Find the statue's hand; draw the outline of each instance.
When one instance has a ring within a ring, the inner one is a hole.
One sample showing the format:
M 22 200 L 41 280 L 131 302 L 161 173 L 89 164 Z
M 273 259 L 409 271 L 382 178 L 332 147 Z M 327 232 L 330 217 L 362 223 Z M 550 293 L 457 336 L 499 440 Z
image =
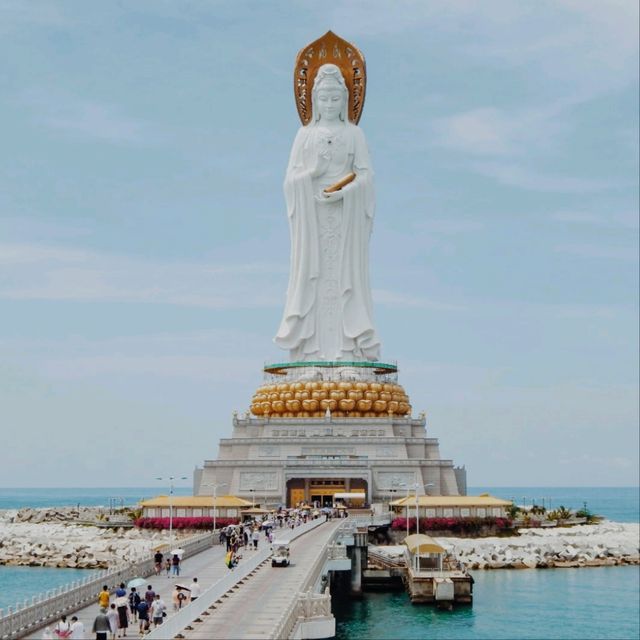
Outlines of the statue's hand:
M 322 191 L 314 198 L 319 202 L 324 202 L 328 203 L 337 202 L 343 199 L 344 193 L 343 195 L 343 190 L 339 190 L 334 192 L 328 193 Z
M 326 172 L 329 167 L 331 157 L 329 151 L 324 151 L 319 153 L 317 158 L 315 167 L 311 171 L 311 177 L 316 178 L 322 176 Z

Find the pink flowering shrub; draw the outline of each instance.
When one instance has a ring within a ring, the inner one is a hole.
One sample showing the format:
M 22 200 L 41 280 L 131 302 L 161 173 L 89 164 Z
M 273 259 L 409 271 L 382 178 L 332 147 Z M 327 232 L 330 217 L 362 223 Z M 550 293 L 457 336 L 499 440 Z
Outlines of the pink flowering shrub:
M 213 528 L 213 519 L 210 517 L 174 517 L 172 525 L 174 529 L 194 529 L 205 530 Z M 169 523 L 170 519 L 167 517 L 155 517 L 151 518 L 139 518 L 134 521 L 135 526 L 139 528 L 152 529 L 169 529 Z M 238 524 L 239 518 L 216 518 L 216 527 L 219 528 L 225 527 L 231 524 Z
M 478 533 L 486 528 L 495 529 L 499 531 L 503 531 L 512 528 L 512 521 L 506 518 L 490 517 L 441 517 L 439 518 L 420 518 L 419 524 L 421 532 L 435 531 L 447 531 L 455 533 L 472 534 Z M 390 525 L 393 530 L 407 530 L 407 519 L 400 517 L 394 519 Z M 416 533 L 416 518 L 409 518 L 409 529 L 410 533 Z

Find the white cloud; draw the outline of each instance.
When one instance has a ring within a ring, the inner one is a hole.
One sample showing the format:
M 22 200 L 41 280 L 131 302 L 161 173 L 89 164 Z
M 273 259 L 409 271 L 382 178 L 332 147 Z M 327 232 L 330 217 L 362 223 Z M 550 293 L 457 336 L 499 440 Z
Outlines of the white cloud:
M 155 143 L 166 139 L 166 132 L 159 130 L 148 122 L 125 114 L 118 105 L 98 102 L 89 98 L 79 97 L 53 89 L 32 89 L 24 94 L 21 101 L 30 109 L 36 122 L 50 128 L 93 140 L 99 140 L 119 144 Z
M 614 211 L 603 213 L 599 213 L 584 211 L 559 211 L 551 215 L 551 219 L 555 221 L 578 225 L 600 227 L 626 229 L 638 229 L 640 220 L 637 212 L 627 212 L 619 213 Z
M 571 100 L 559 100 L 555 104 L 541 107 L 507 111 L 493 107 L 480 107 L 449 116 L 435 119 L 432 124 L 435 144 L 457 151 L 477 155 L 497 156 L 518 155 L 527 155 L 534 149 L 557 143 L 561 133 L 566 127 L 559 118 L 569 107 L 575 104 L 576 99 Z
M 156 262 L 65 247 L 24 244 L 0 244 L 0 264 L 5 266 L 5 275 L 0 283 L 0 299 L 132 302 L 211 308 L 251 308 L 276 306 L 283 303 L 284 296 L 275 283 L 280 282 L 285 268 L 278 265 L 258 263 L 225 264 Z
M 580 194 L 597 192 L 621 186 L 618 182 L 599 179 L 590 179 L 558 175 L 557 173 L 547 174 L 512 163 L 490 162 L 476 163 L 471 167 L 478 173 L 494 179 L 501 184 L 529 190 L 545 192 L 572 193 Z
M 604 245 L 588 244 L 560 244 L 553 247 L 556 252 L 580 256 L 588 258 L 606 259 L 610 259 L 634 262 L 638 261 L 638 252 L 637 248 L 625 247 L 616 247 Z
M 468 218 L 443 218 L 439 219 L 435 218 L 429 218 L 420 221 L 414 225 L 415 229 L 431 235 L 456 235 L 475 232 L 483 229 L 485 225 L 480 221 Z
M 372 292 L 374 303 L 387 306 L 401 308 L 414 308 L 427 309 L 435 311 L 457 311 L 464 308 L 457 305 L 437 301 L 418 296 L 405 293 L 381 289 L 374 289 Z

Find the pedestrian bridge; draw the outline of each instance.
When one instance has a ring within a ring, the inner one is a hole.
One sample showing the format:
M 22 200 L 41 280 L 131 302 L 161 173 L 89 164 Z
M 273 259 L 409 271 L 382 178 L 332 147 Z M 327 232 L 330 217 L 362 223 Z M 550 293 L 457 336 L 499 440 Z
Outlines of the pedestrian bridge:
M 216 638 L 329 638 L 335 636 L 335 621 L 331 612 L 331 596 L 323 578 L 328 570 L 351 570 L 351 561 L 347 556 L 347 547 L 339 543 L 340 536 L 351 534 L 351 527 L 343 520 L 325 522 L 321 519 L 312 521 L 294 530 L 281 530 L 277 532 L 278 539 L 289 539 L 291 543 L 291 563 L 289 567 L 271 567 L 269 547 L 243 560 L 239 566 L 204 592 L 198 600 L 190 604 L 150 634 L 149 638 L 170 638 L 179 637 L 194 640 Z
M 76 615 L 85 626 L 85 634 L 89 637 L 93 621 L 98 612 L 97 595 L 105 583 L 112 589 L 136 576 L 148 576 L 147 581 L 168 605 L 168 616 L 163 625 L 151 631 L 148 638 L 203 638 L 222 637 L 245 638 L 325 638 L 334 636 L 335 628 L 326 576 L 328 571 L 351 571 L 352 561 L 347 555 L 347 545 L 353 545 L 357 522 L 351 518 L 325 521 L 322 517 L 292 529 L 276 529 L 276 538 L 291 540 L 291 566 L 271 568 L 269 543 L 261 539 L 258 550 L 241 549 L 242 561 L 232 572 L 224 564 L 225 548 L 213 543 L 211 534 L 197 536 L 182 545 L 186 550 L 179 582 L 188 584 L 196 576 L 203 589 L 200 598 L 174 613 L 172 609 L 171 593 L 176 579 L 153 575 L 153 559 L 146 559 L 137 564 L 120 567 L 50 593 L 0 615 L 0 639 L 42 638 L 46 626 L 53 626 L 61 614 Z M 128 635 L 138 635 L 137 623 L 131 622 Z M 353 575 L 360 575 L 358 566 Z

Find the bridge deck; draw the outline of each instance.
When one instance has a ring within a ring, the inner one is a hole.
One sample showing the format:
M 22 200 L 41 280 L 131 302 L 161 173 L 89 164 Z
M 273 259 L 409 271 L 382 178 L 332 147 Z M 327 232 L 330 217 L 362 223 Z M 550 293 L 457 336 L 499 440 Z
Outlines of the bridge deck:
M 171 576 L 167 578 L 164 572 L 159 576 L 152 575 L 146 578 L 156 592 L 160 593 L 167 607 L 168 617 L 173 614 L 172 592 L 175 584 L 180 583 L 188 585 L 192 581 L 193 577 L 197 577 L 203 591 L 226 575 L 230 571 L 223 562 L 226 551 L 223 546 L 217 545 L 213 547 L 184 560 L 181 564 L 181 573 L 179 577 Z M 74 613 L 68 614 L 68 621 L 75 614 L 84 624 L 86 637 L 90 637 L 93 622 L 100 609 L 96 600 L 96 603 L 81 609 Z M 128 631 L 127 636 L 138 637 L 138 622 L 131 621 Z M 42 638 L 43 627 L 25 637 L 37 639 Z M 246 558 L 254 555 L 255 551 L 242 549 L 241 553 Z M 262 537 L 259 544 L 259 550 L 269 543 Z M 142 596 L 146 590 L 146 585 L 138 588 Z M 55 622 L 49 626 L 54 627 Z M 111 599 L 113 603 L 113 594 Z
M 269 562 L 261 566 L 259 570 L 208 612 L 209 616 L 201 617 L 202 623 L 192 623 L 194 629 L 181 632 L 189 640 L 208 640 L 212 638 L 262 639 L 271 637 L 284 611 L 299 594 L 312 569 L 315 562 L 334 532 L 343 522 L 333 521 L 306 533 L 291 543 L 291 565 L 287 567 L 272 567 Z

